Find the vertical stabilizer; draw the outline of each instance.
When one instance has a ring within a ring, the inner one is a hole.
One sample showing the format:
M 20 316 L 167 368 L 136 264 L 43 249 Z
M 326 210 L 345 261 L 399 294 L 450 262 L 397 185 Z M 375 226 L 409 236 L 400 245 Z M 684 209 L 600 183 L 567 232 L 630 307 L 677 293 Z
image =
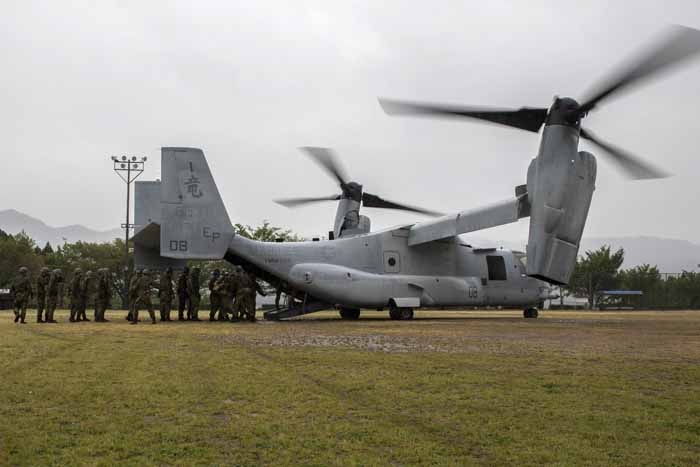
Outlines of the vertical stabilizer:
M 233 228 L 202 150 L 195 148 L 162 148 L 161 170 L 162 174 L 161 195 L 161 207 L 160 254 L 165 257 L 187 259 L 220 259 L 224 256 L 233 236 Z

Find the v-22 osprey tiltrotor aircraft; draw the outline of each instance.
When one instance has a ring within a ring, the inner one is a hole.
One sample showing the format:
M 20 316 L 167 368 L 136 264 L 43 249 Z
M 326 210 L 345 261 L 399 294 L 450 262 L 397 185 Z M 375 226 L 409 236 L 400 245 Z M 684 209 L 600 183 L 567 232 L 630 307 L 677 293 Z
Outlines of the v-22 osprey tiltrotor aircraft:
M 514 197 L 486 206 L 375 232 L 369 231 L 369 221 L 358 215 L 361 201 L 367 206 L 424 211 L 363 193 L 361 185 L 349 186 L 328 152 L 314 147 L 305 150 L 338 179 L 343 193 L 323 198 L 340 201 L 332 240 L 276 243 L 257 242 L 236 234 L 202 150 L 194 148 L 167 147 L 162 149 L 162 182 L 148 182 L 136 196 L 136 224 L 143 225 L 135 237 L 137 263 L 151 267 L 180 266 L 187 260 L 226 260 L 256 274 L 267 282 L 278 284 L 302 299 L 290 301 L 290 308 L 266 314 L 266 318 L 281 319 L 337 306 L 343 319 L 358 319 L 361 308 L 388 309 L 391 319 L 411 319 L 417 307 L 523 306 L 525 318 L 537 316 L 536 306 L 548 292 L 549 284 L 567 285 L 572 275 L 595 186 L 596 160 L 592 154 L 577 149 L 581 137 L 599 147 L 632 178 L 661 178 L 665 173 L 625 151 L 603 141 L 581 126 L 581 120 L 607 97 L 700 52 L 700 31 L 677 26 L 670 36 L 608 79 L 580 103 L 570 98 L 555 98 L 551 107 L 507 110 L 381 100 L 386 113 L 474 118 L 538 133 L 544 125 L 538 154 L 528 167 L 526 184 L 516 187 Z M 526 257 L 508 250 L 475 248 L 462 241 L 458 235 L 509 223 L 528 217 L 530 221 Z

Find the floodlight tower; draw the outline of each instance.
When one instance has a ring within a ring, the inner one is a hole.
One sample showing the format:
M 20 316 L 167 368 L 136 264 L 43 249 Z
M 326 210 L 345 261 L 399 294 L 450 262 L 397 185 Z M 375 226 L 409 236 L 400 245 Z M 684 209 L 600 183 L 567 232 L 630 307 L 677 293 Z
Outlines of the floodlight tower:
M 116 156 L 111 157 L 114 165 L 113 169 L 126 184 L 126 222 L 122 226 L 125 230 L 125 252 L 124 259 L 125 287 L 128 287 L 129 279 L 129 248 L 128 244 L 129 238 L 130 220 L 130 188 L 133 181 L 140 176 L 143 171 L 147 157 L 127 156 L 124 155 L 120 157 Z M 129 298 L 127 292 L 125 303 L 126 307 L 129 308 Z

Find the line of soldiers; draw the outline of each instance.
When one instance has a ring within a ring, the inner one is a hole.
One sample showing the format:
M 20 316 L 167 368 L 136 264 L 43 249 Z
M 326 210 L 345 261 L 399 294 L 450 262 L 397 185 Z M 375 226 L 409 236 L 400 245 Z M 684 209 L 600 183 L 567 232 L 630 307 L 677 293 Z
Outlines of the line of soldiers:
M 158 280 L 154 280 L 151 273 L 145 269 L 140 269 L 131 277 L 128 290 L 130 307 L 127 318 L 132 324 L 137 324 L 140 309 L 148 310 L 153 325 L 157 322 L 151 299 L 152 291 L 157 289 L 160 305 L 160 321 L 173 321 L 170 316 L 174 297 L 178 297 L 178 320 L 201 321 L 198 316 L 201 298 L 200 269 L 195 267 L 190 271 L 186 266 L 178 278 L 175 290 L 173 286 L 173 270 L 168 267 L 160 276 Z M 255 321 L 255 306 L 256 294 L 266 295 L 255 277 L 238 266 L 232 272 L 215 269 L 208 283 L 211 305 L 209 321 Z M 69 322 L 91 321 L 87 318 L 86 309 L 94 304 L 94 322 L 106 322 L 105 313 L 109 307 L 112 294 L 109 269 L 105 268 L 98 270 L 94 275 L 92 271 L 83 272 L 77 267 L 69 284 L 71 305 Z M 64 277 L 60 269 L 50 270 L 44 266 L 41 270 L 36 282 L 37 323 L 55 323 L 54 313 L 62 292 Z M 22 266 L 11 287 L 15 308 L 15 322 L 26 323 L 26 309 L 34 295 L 28 268 Z
M 94 303 L 94 317 L 95 322 L 109 322 L 105 317 L 105 313 L 110 305 L 111 293 L 110 274 L 107 268 L 98 269 L 96 277 L 92 271 L 88 271 L 83 275 L 81 268 L 76 268 L 70 284 L 70 291 L 71 305 L 69 322 L 91 321 L 87 318 L 86 311 L 87 307 Z M 41 317 L 39 313 L 36 321 L 41 322 Z
M 54 318 L 54 313 L 60 297 L 62 293 L 62 285 L 64 280 L 62 271 L 59 268 L 52 271 L 45 267 L 41 271 L 37 280 L 36 288 L 37 318 L 37 323 L 54 323 L 58 322 Z M 14 307 L 15 321 L 26 325 L 26 309 L 29 305 L 30 301 L 34 294 L 29 274 L 29 270 L 25 267 L 20 267 L 18 276 L 13 282 L 10 291 L 14 299 Z
M 234 321 L 246 320 L 256 322 L 255 311 L 255 302 L 257 293 L 265 297 L 265 293 L 252 273 L 247 273 L 238 265 L 233 272 L 225 271 L 221 272 L 216 268 L 213 273 L 208 285 L 210 292 L 211 308 L 209 320 L 213 321 L 217 319 L 223 321 L 227 320 Z
M 145 269 L 137 270 L 129 285 L 129 299 L 131 306 L 127 319 L 134 324 L 138 323 L 138 312 L 142 307 L 148 310 L 153 325 L 156 319 L 151 300 L 151 289 L 157 289 L 160 305 L 160 321 L 172 321 L 171 312 L 175 295 L 178 301 L 178 321 L 200 321 L 199 310 L 201 294 L 200 269 L 196 267 L 191 270 L 186 266 L 177 279 L 176 288 L 173 288 L 173 271 L 169 266 L 160 276 L 158 282 L 152 279 L 149 271 Z M 239 265 L 232 272 L 215 269 L 208 283 L 211 307 L 208 321 L 238 321 L 242 320 L 255 321 L 255 306 L 256 294 L 266 295 L 253 273 L 246 273 Z

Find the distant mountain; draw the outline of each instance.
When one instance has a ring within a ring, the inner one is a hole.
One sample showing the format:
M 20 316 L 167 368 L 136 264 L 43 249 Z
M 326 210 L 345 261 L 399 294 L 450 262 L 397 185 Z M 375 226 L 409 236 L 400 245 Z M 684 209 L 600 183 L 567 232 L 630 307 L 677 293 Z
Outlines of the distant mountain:
M 689 241 L 656 237 L 638 236 L 640 237 L 591 237 L 582 239 L 579 255 L 583 255 L 587 250 L 595 250 L 604 245 L 609 245 L 614 250 L 622 247 L 625 251 L 625 260 L 622 268 L 629 268 L 644 264 L 656 265 L 661 272 L 669 273 L 687 271 L 698 271 L 700 262 L 700 245 Z M 468 242 L 480 247 L 489 246 L 502 247 L 516 250 L 525 251 L 525 242 L 496 241 L 475 237 L 468 237 Z
M 38 245 L 43 247 L 48 240 L 53 246 L 64 244 L 64 240 L 73 243 L 79 241 L 98 243 L 110 242 L 116 238 L 123 236 L 123 230 L 119 229 L 115 229 L 104 231 L 99 231 L 93 230 L 81 225 L 73 225 L 62 227 L 52 227 L 37 219 L 13 209 L 0 211 L 0 229 L 10 234 L 16 234 L 24 230 L 29 236 L 35 240 Z

